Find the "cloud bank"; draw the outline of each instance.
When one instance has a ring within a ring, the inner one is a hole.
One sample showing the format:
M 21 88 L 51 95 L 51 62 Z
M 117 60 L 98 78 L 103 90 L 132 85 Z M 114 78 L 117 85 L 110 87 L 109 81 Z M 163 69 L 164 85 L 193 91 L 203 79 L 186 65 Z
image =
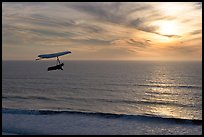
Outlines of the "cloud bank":
M 114 59 L 120 58 L 129 59 L 139 58 L 144 59 L 150 59 L 156 55 L 150 52 L 157 52 L 161 51 L 164 52 L 169 49 L 178 51 L 177 54 L 190 54 L 194 55 L 195 52 L 200 53 L 202 42 L 202 3 L 163 3 L 121 2 L 99 2 L 101 3 L 87 2 L 76 3 L 72 2 L 64 3 L 35 2 L 31 3 L 22 2 L 8 3 L 4 2 L 2 5 L 2 28 L 3 50 L 3 59 L 11 58 L 10 49 L 14 48 L 20 51 L 31 48 L 31 56 L 39 52 L 50 52 L 58 50 L 68 49 L 76 51 L 80 53 L 80 55 L 73 55 L 72 59 L 79 59 L 88 58 L 87 53 L 94 55 L 92 57 L 103 59 L 103 57 L 107 57 L 112 58 L 110 51 L 114 52 Z M 173 21 L 177 23 L 177 34 L 162 34 L 160 31 L 161 24 L 156 23 L 160 21 Z M 187 49 L 185 45 L 180 48 L 168 48 L 183 43 L 188 46 Z M 24 58 L 21 54 L 17 54 L 19 59 Z M 190 46 L 193 50 L 189 49 L 188 42 Z M 194 40 L 197 42 L 192 46 Z M 159 54 L 155 54 L 159 57 Z

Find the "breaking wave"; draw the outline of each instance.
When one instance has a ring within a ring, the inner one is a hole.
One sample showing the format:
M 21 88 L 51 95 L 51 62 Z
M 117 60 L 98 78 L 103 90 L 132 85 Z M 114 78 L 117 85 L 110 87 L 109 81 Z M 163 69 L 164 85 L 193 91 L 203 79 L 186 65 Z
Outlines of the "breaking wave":
M 67 110 L 34 110 L 16 109 L 6 108 L 2 108 L 2 113 L 16 114 L 33 115 L 52 115 L 61 114 L 70 115 L 70 114 L 86 116 L 96 116 L 104 118 L 119 119 L 117 118 L 122 119 L 131 120 L 138 119 L 142 120 L 155 121 L 160 122 L 158 121 L 174 122 L 182 124 L 189 124 L 202 125 L 202 120 L 196 119 L 188 119 L 172 118 L 164 117 L 153 115 L 146 114 L 142 115 L 138 115 L 120 114 L 107 113 L 97 112 L 77 111 Z

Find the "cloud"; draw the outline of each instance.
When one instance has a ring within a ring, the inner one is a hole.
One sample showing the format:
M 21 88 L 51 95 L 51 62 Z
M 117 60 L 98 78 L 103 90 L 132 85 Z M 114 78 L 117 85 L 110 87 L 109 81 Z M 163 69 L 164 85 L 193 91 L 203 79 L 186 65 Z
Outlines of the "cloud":
M 202 3 L 165 3 L 121 2 L 99 2 L 78 3 L 72 2 L 67 3 L 65 2 L 59 3 L 39 2 L 41 3 L 35 2 L 31 3 L 21 2 L 10 3 L 4 2 L 2 5 L 2 31 L 3 47 L 7 45 L 19 46 L 19 50 L 26 46 L 40 46 L 45 48 L 43 49 L 52 49 L 48 47 L 64 47 L 68 46 L 74 49 L 80 47 L 82 51 L 89 46 L 90 48 L 94 47 L 98 50 L 100 50 L 112 47 L 112 51 L 116 50 L 118 51 L 129 51 L 142 54 L 142 51 L 148 51 L 156 45 L 158 49 L 164 45 L 157 46 L 158 41 L 164 37 L 175 40 L 184 41 L 188 46 L 187 41 L 191 43 L 195 40 L 196 35 L 200 35 L 202 31 L 202 21 L 201 19 Z M 153 23 L 160 20 L 177 22 L 179 30 L 178 32 L 183 32 L 181 33 L 168 35 L 159 33 L 159 25 Z M 181 48 L 177 50 L 182 52 Z
M 201 8 L 202 10 L 202 2 L 196 2 L 195 4 L 194 2 L 194 7 L 200 10 Z
M 141 39 L 140 40 L 133 38 L 128 38 L 130 39 L 125 39 L 115 40 L 111 42 L 112 45 L 116 47 L 121 49 L 125 49 L 130 52 L 133 52 L 138 53 L 139 51 L 143 51 L 150 46 L 151 46 L 151 40 Z
M 16 31 L 20 31 L 31 34 L 31 36 L 36 37 L 36 35 L 40 35 L 46 37 L 52 38 L 59 37 L 63 37 L 67 39 L 73 39 L 77 40 L 86 39 L 96 39 L 101 40 L 100 34 L 109 36 L 109 35 L 113 36 L 113 32 L 117 38 L 118 32 L 114 32 L 114 30 L 107 29 L 108 24 L 111 23 L 118 25 L 123 25 L 127 27 L 133 27 L 139 30 L 151 33 L 155 33 L 158 27 L 149 25 L 147 23 L 150 17 L 142 18 L 137 17 L 133 18 L 129 18 L 133 14 L 141 12 L 147 13 L 146 12 L 154 9 L 150 4 L 138 3 L 90 3 L 58 3 L 55 5 L 48 3 L 41 3 L 43 4 L 35 3 L 14 3 L 12 4 L 4 4 L 3 11 L 4 11 L 3 22 L 3 27 L 13 29 L 14 33 L 19 33 Z M 72 13 L 76 13 L 83 18 L 75 18 L 77 17 L 72 15 L 75 15 L 68 12 L 68 15 L 58 14 L 64 11 L 72 11 Z M 154 10 L 153 15 L 151 13 L 152 18 L 155 17 L 161 16 L 158 12 Z M 57 8 L 61 10 L 53 12 L 52 8 Z M 78 14 L 80 10 L 84 14 Z M 5 5 L 9 9 L 5 10 Z M 93 22 L 101 22 L 97 24 L 97 25 Z M 4 24 L 10 25 L 9 27 Z M 42 10 L 45 8 L 47 10 Z M 6 31 L 6 29 L 3 30 Z
M 167 47 L 169 53 L 171 54 L 172 53 L 176 53 L 178 57 L 179 56 L 188 56 L 190 58 L 189 54 L 192 55 L 199 53 L 197 52 L 201 50 L 199 46 L 191 45 L 193 46 L 171 46 Z
M 73 40 L 73 43 L 79 43 L 81 45 L 87 45 L 98 46 L 102 46 L 100 45 L 105 46 L 110 45 L 111 41 L 107 40 L 92 39 L 84 39 L 80 40 L 76 40 L 78 41 Z
M 132 38 L 131 38 L 126 41 L 126 42 L 137 47 L 144 48 L 148 46 L 149 46 L 149 41 L 148 40 L 144 41 L 145 40 L 141 41 L 142 40 L 139 41 Z
M 97 19 L 101 21 L 111 22 L 112 23 L 123 24 L 127 18 L 126 19 L 127 13 L 125 12 L 129 12 L 131 11 L 123 10 L 123 3 L 95 3 L 89 2 L 91 3 L 77 3 L 71 4 L 67 3 L 66 6 L 69 8 L 87 13 L 87 14 L 92 16 L 93 19 Z M 126 6 L 126 3 L 125 4 Z
M 201 34 L 202 32 L 202 30 L 195 30 L 193 31 L 189 34 L 194 35 Z
M 130 21 L 129 25 L 132 27 L 134 27 L 139 30 L 151 33 L 155 33 L 158 28 L 157 26 L 144 25 L 145 23 L 146 22 L 147 22 L 145 19 L 139 18 L 131 21 Z
M 154 33 L 156 34 L 167 37 L 172 38 L 181 38 L 183 36 L 175 35 L 167 35 L 155 32 Z
M 168 19 L 173 19 L 173 17 L 169 16 L 165 16 L 160 12 L 154 9 L 150 4 L 138 3 L 87 3 L 78 3 L 70 5 L 66 3 L 67 7 L 84 12 L 92 16 L 93 18 L 98 20 L 96 21 L 100 21 L 106 23 L 111 22 L 109 23 L 124 25 L 128 27 L 133 27 L 136 29 L 152 33 L 153 33 L 159 28 L 156 26 L 152 26 L 147 23 L 153 20 Z M 141 16 L 141 14 L 145 15 L 146 16 Z

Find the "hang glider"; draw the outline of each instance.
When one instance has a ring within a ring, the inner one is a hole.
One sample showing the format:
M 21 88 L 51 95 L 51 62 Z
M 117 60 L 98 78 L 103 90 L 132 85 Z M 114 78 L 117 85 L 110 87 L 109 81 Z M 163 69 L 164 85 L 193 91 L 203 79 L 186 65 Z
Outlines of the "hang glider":
M 39 60 L 44 59 L 55 58 L 56 56 L 57 60 L 57 64 L 54 66 L 48 67 L 48 71 L 55 70 L 59 69 L 57 70 L 63 70 L 62 66 L 64 66 L 64 63 L 60 63 L 60 61 L 58 57 L 61 56 L 68 54 L 72 53 L 70 52 L 72 51 L 63 51 L 65 52 L 61 52 L 49 54 L 42 54 L 37 56 L 40 57 L 35 60 Z
M 39 58 L 35 59 L 38 60 L 45 58 L 52 58 L 57 57 L 71 53 L 71 51 L 64 51 L 66 52 L 61 52 L 49 54 L 46 54 L 38 55 Z

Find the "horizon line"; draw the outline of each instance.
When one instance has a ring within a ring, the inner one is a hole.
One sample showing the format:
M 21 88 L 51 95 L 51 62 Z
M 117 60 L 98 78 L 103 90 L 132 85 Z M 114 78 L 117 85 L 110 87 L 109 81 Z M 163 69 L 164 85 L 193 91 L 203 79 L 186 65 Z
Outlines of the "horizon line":
M 156 59 L 143 59 L 145 60 L 141 59 L 140 60 L 126 59 L 70 59 L 68 60 L 61 60 L 64 61 L 202 61 L 202 59 L 198 59 L 186 60 L 188 59 L 183 60 L 181 59 L 182 60 L 177 59 L 179 60 L 171 59 L 173 60 L 168 59 L 164 60 Z M 37 61 L 35 60 L 13 60 L 7 59 L 9 60 L 5 59 L 7 60 L 3 59 L 5 60 L 2 59 L 2 61 Z M 43 59 L 45 60 L 40 60 L 43 61 L 55 61 L 57 60 L 53 60 Z

